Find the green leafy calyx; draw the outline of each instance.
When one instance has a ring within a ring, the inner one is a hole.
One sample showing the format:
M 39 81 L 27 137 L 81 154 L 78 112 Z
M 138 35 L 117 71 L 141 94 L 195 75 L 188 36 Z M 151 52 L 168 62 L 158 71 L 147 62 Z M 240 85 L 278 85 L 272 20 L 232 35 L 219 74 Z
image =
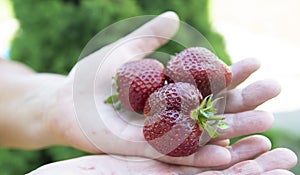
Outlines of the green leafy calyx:
M 192 115 L 194 119 L 198 122 L 199 125 L 205 129 L 211 138 L 214 138 L 221 135 L 221 134 L 217 132 L 217 129 L 226 129 L 230 126 L 225 122 L 223 121 L 225 118 L 225 116 L 216 116 L 217 110 L 215 107 L 216 103 L 222 98 L 219 98 L 212 100 L 213 99 L 213 95 L 208 95 L 210 96 L 205 97 L 198 108 L 196 110 L 192 111 Z

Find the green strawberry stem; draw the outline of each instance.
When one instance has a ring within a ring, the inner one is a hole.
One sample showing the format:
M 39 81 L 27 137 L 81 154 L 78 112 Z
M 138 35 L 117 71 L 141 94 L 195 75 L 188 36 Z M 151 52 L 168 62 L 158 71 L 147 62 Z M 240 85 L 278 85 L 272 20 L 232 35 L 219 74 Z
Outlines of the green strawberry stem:
M 217 109 L 214 107 L 216 104 L 221 98 L 218 98 L 212 101 L 213 95 L 208 95 L 210 96 L 205 97 L 199 106 L 196 110 L 192 111 L 192 115 L 193 117 L 198 123 L 201 126 L 205 129 L 211 138 L 214 138 L 221 135 L 221 134 L 217 132 L 217 129 L 226 129 L 228 128 L 228 124 L 227 123 L 223 121 L 221 121 L 225 119 L 225 116 L 216 116 L 215 114 L 217 113 Z M 207 123 L 208 121 L 212 121 L 212 123 Z
M 207 121 L 219 120 L 223 120 L 226 118 L 223 116 L 212 116 L 206 120 L 209 120 Z

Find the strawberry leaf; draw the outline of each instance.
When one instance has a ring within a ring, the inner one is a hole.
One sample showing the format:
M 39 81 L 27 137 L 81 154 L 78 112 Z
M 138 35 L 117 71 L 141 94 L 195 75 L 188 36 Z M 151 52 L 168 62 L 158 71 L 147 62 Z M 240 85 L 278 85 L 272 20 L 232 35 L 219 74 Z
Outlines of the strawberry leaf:
M 117 93 L 118 94 L 114 94 L 108 97 L 104 102 L 104 103 L 109 104 L 113 104 L 119 101 L 119 94 Z
M 191 113 L 192 117 L 196 120 L 198 124 L 204 128 L 211 138 L 213 138 L 223 135 L 219 133 L 218 133 L 217 129 L 226 129 L 230 126 L 226 123 L 227 122 L 221 121 L 225 119 L 225 116 L 219 116 L 215 115 L 217 112 L 217 108 L 216 110 L 215 106 L 220 99 L 222 99 L 223 98 L 219 98 L 212 100 L 213 99 L 213 95 L 208 95 L 210 96 L 205 97 L 201 103 L 198 108 Z M 211 121 L 208 123 L 206 122 Z
M 204 129 L 205 129 L 211 138 L 215 138 L 216 137 L 221 136 L 221 134 L 217 132 L 217 130 L 215 128 L 210 125 L 206 125 Z

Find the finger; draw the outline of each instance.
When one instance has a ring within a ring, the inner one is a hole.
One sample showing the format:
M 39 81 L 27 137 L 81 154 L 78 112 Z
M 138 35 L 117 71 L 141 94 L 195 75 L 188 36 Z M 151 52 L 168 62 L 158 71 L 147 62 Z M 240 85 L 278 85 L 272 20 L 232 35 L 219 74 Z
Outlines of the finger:
M 236 63 L 231 66 L 232 76 L 233 74 L 231 85 L 230 83 L 229 89 L 233 89 L 234 88 L 240 84 L 245 80 L 254 72 L 258 69 L 259 69 L 260 65 L 259 61 L 256 59 L 252 58 L 248 58 L 240 61 Z
M 240 140 L 234 144 L 229 149 L 229 150 L 231 154 L 231 161 L 228 165 L 211 168 L 215 170 L 220 169 L 225 169 L 239 162 L 240 162 L 251 159 L 260 155 L 271 149 L 271 145 L 270 141 L 266 137 L 257 135 L 255 136 L 251 136 Z M 210 173 L 221 174 L 223 173 L 216 171 L 213 172 L 209 171 Z
M 224 148 L 223 146 L 211 145 L 207 145 L 202 148 L 196 153 L 190 156 L 186 157 L 172 157 L 166 156 L 158 158 L 161 161 L 168 163 L 186 165 L 190 166 L 205 167 L 212 166 L 216 167 L 222 165 L 226 162 L 226 167 L 237 162 L 238 162 L 255 157 L 269 150 L 271 147 L 270 141 L 265 137 L 261 136 L 252 136 L 241 140 L 237 142 L 230 148 Z M 149 152 L 152 156 L 155 154 Z M 227 143 L 227 140 L 222 140 L 223 142 L 226 141 Z M 228 153 L 227 149 L 230 151 Z M 230 152 L 230 155 L 227 154 Z M 255 145 L 255 147 L 252 146 Z
M 276 169 L 284 169 L 288 170 L 295 166 L 297 163 L 297 157 L 295 154 L 295 153 L 288 149 L 284 148 L 278 148 L 264 154 L 256 159 L 255 160 L 261 167 L 265 172 L 268 171 Z
M 234 138 L 240 136 L 251 134 L 264 132 L 265 131 L 271 128 L 274 120 L 274 118 L 272 114 L 264 111 L 248 111 L 239 113 L 231 114 L 226 114 L 225 122 L 229 124 L 229 128 L 222 130 L 218 130 L 218 132 L 222 135 L 212 140 L 218 140 Z
M 261 175 L 294 175 L 293 173 L 287 170 L 277 169 L 278 170 L 274 170 L 262 173 L 259 173 Z M 204 172 L 197 175 L 228 175 L 226 171 L 225 173 L 221 171 L 206 171 L 208 172 Z M 253 173 L 252 171 L 248 172 L 244 172 L 243 174 L 241 172 L 237 171 L 238 172 L 233 172 L 235 173 L 230 175 L 249 175 L 258 174 L 258 173 Z
M 280 93 L 281 89 L 280 85 L 275 81 L 271 80 L 262 80 L 254 83 L 242 89 L 234 89 L 228 92 L 226 98 L 226 105 L 225 112 L 228 113 L 233 113 L 238 112 L 255 109 L 256 107 L 269 100 L 275 97 Z
M 208 144 L 222 146 L 224 147 L 229 146 L 230 142 L 230 140 L 229 139 L 226 139 L 222 140 L 213 140 L 208 143 Z
M 91 54 L 84 59 L 84 63 L 89 64 L 89 66 L 99 65 L 100 63 L 104 63 L 105 60 L 108 60 L 111 65 L 110 68 L 117 68 L 125 62 L 129 60 L 135 59 L 139 59 L 150 53 L 168 41 L 172 37 L 174 36 L 177 31 L 179 27 L 179 19 L 176 13 L 170 11 L 162 14 L 153 19 L 131 33 L 115 42 Z M 169 27 L 162 27 L 167 26 Z
M 179 19 L 176 13 L 170 11 L 162 14 L 157 17 L 151 21 L 147 23 L 127 36 L 121 40 L 121 42 L 125 42 L 130 41 L 126 48 L 130 49 L 132 53 L 133 51 L 133 56 L 139 53 L 142 57 L 149 53 L 153 51 L 168 41 L 177 31 L 179 27 Z M 167 27 L 162 27 L 164 26 L 169 26 Z
M 202 173 L 198 174 L 201 175 L 218 175 L 237 174 L 241 174 L 246 175 L 270 173 L 279 172 L 287 173 L 288 172 L 283 170 L 288 170 L 295 166 L 297 162 L 297 158 L 295 154 L 291 151 L 287 149 L 281 148 L 279 148 L 265 153 L 254 160 L 249 160 L 238 163 L 231 167 L 222 171 L 209 171 Z
M 253 136 L 250 136 L 242 139 L 238 141 L 229 148 L 229 149 L 231 153 L 232 159 L 231 163 L 221 168 L 222 169 L 229 167 L 239 162 L 246 160 L 252 159 L 270 150 L 271 148 L 271 143 L 269 139 L 263 136 L 257 135 Z
M 260 174 L 263 175 L 293 175 L 295 174 L 287 170 L 279 169 L 275 169 L 277 170 L 273 170 Z
M 237 164 L 233 166 L 228 169 L 223 171 L 224 174 L 254 174 L 259 174 L 277 169 L 283 169 L 288 170 L 295 166 L 297 162 L 297 158 L 295 154 L 291 151 L 287 149 L 280 148 L 266 153 L 254 160 L 245 161 Z
M 231 157 L 230 153 L 227 148 L 215 145 L 207 145 L 203 147 L 199 150 L 199 151 L 189 156 L 185 157 L 176 157 L 164 156 L 157 159 L 159 160 L 167 163 L 183 165 L 200 167 L 219 166 L 227 164 L 231 162 Z M 149 156 L 149 157 L 153 156 L 153 154 L 147 156 Z

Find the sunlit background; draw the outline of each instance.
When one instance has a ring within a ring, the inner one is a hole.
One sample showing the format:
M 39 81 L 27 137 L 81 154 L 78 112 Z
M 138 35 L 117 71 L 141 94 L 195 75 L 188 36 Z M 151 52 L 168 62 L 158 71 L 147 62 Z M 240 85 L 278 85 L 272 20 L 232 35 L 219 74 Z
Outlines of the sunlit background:
M 245 0 L 241 1 L 237 0 L 214 0 L 212 4 L 212 20 L 216 30 L 220 32 L 225 38 L 227 50 L 233 62 L 240 60 L 247 57 L 253 57 L 259 59 L 262 65 L 261 69 L 251 78 L 249 82 L 265 78 L 269 78 L 277 80 L 282 85 L 282 92 L 278 97 L 262 106 L 261 109 L 265 109 L 276 113 L 277 118 L 275 126 L 280 127 L 300 133 L 300 127 L 297 125 L 300 124 L 300 104 L 297 99 L 300 99 L 300 71 L 299 67 L 300 59 L 300 1 L 296 0 L 288 0 L 284 1 L 278 0 Z
M 211 0 L 209 7 L 209 18 L 214 30 L 223 36 L 225 42 L 226 50 L 232 62 L 236 62 L 244 58 L 251 57 L 259 59 L 262 65 L 261 69 L 247 80 L 245 85 L 260 79 L 275 79 L 282 85 L 282 93 L 276 98 L 259 107 L 259 109 L 270 111 L 274 113 L 276 120 L 272 130 L 266 133 L 272 140 L 275 146 L 283 146 L 291 148 L 300 156 L 300 127 L 298 126 L 300 123 L 300 94 L 298 90 L 300 89 L 300 70 L 299 65 L 300 61 L 300 1 L 296 0 L 263 0 L 265 1 L 257 0 Z M 20 26 L 18 21 L 14 16 L 13 8 L 9 0 L 0 0 L 0 57 L 10 59 L 10 54 L 11 42 Z M 11 150 L 0 150 L 0 169 L 6 165 L 1 159 L 4 155 L 9 156 Z M 299 167 L 292 171 L 300 173 Z M 74 157 L 82 154 L 76 152 Z M 22 159 L 17 163 L 22 164 Z M 40 159 L 40 156 L 35 157 Z M 28 170 L 25 167 L 24 171 Z M 177 10 L 170 8 L 170 10 Z M 65 150 L 68 148 L 61 148 Z

